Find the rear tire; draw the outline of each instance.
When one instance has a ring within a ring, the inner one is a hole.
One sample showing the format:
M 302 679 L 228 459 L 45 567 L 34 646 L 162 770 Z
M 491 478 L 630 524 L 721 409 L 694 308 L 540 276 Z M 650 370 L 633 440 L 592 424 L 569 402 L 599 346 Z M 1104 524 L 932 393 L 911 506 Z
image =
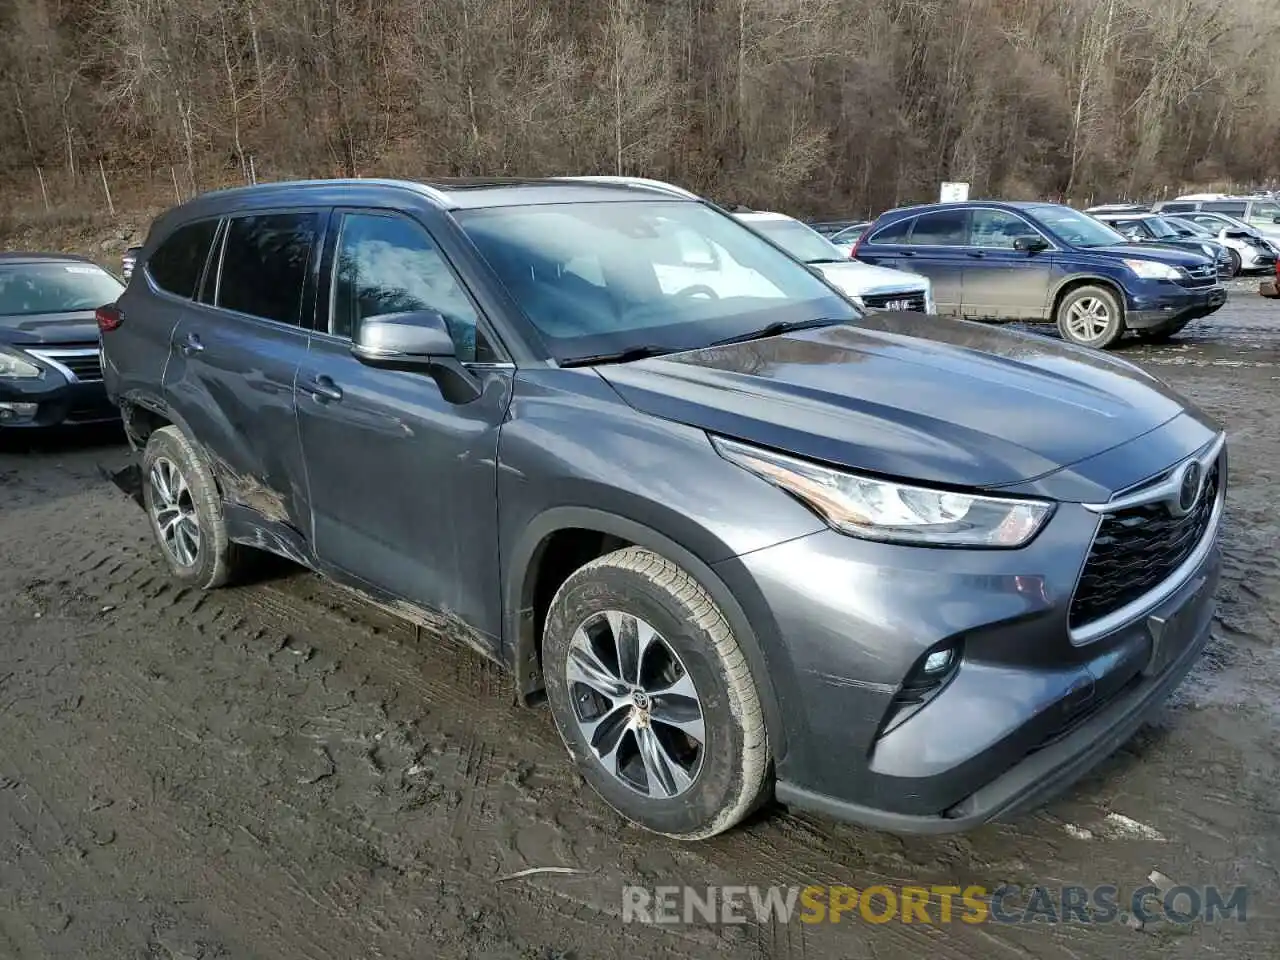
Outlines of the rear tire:
M 652 831 L 677 839 L 703 839 L 729 829 L 755 809 L 767 794 L 772 764 L 759 696 L 747 662 L 726 619 L 704 588 L 687 572 L 663 556 L 631 546 L 596 559 L 572 574 L 553 597 L 544 630 L 543 669 L 549 703 L 560 735 L 586 782 L 623 817 Z
M 1063 339 L 1075 344 L 1096 349 L 1105 349 L 1115 344 L 1125 331 L 1122 307 L 1114 292 L 1101 286 L 1087 285 L 1072 290 L 1063 297 L 1058 306 L 1055 318 L 1059 332 Z
M 172 576 L 181 582 L 204 590 L 223 586 L 243 567 L 244 549 L 229 541 L 221 507 L 221 499 L 212 472 L 189 439 L 174 425 L 155 430 L 150 436 L 142 454 L 142 490 L 144 505 L 155 537 Z

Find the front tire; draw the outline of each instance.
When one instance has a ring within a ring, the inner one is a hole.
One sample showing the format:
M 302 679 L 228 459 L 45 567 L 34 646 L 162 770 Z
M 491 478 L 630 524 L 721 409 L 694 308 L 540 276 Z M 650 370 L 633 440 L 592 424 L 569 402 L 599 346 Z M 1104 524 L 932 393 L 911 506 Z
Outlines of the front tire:
M 1111 290 L 1100 286 L 1089 285 L 1076 288 L 1065 295 L 1059 304 L 1055 318 L 1060 335 L 1071 343 L 1097 349 L 1105 349 L 1115 344 L 1125 332 L 1123 313 L 1119 300 Z
M 543 644 L 543 671 L 551 710 L 562 739 L 584 778 L 605 801 L 631 822 L 677 839 L 700 839 L 724 832 L 750 813 L 765 797 L 770 778 L 770 752 L 758 693 L 745 658 L 726 619 L 705 589 L 687 572 L 659 554 L 631 546 L 596 559 L 572 574 L 555 594 L 548 613 Z
M 1242 259 L 1239 253 L 1235 249 L 1227 248 L 1227 252 L 1230 259 L 1230 265 L 1228 278 L 1235 278 L 1241 273 L 1242 267 Z
M 242 548 L 230 543 L 222 513 L 220 496 L 211 471 L 192 443 L 177 427 L 167 426 L 151 433 L 142 455 L 143 501 L 155 537 L 172 576 L 183 583 L 203 589 L 212 589 L 226 584 L 242 565 Z

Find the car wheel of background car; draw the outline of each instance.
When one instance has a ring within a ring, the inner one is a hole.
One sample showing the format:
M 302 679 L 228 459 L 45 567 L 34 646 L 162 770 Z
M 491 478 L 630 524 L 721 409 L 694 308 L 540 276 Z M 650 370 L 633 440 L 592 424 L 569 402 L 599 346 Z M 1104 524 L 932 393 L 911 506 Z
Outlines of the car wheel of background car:
M 1159 343 L 1167 341 L 1182 331 L 1190 321 L 1190 319 L 1182 319 L 1148 330 L 1139 331 L 1135 334 L 1139 340 L 1146 343 Z
M 211 472 L 186 436 L 175 426 L 157 429 L 149 438 L 142 456 L 143 500 L 154 533 L 173 576 L 179 580 L 207 590 L 225 584 L 241 563 L 241 548 L 229 541 L 221 510 L 221 501 Z
M 702 586 L 681 567 L 650 551 L 632 546 L 598 558 L 572 574 L 553 597 L 544 632 L 543 669 L 550 705 L 558 730 L 585 779 L 601 797 L 632 822 L 675 839 L 702 839 L 731 828 L 762 801 L 770 780 L 770 754 L 759 697 L 746 660 L 723 614 Z
M 1120 303 L 1110 290 L 1097 286 L 1082 286 L 1069 292 L 1059 303 L 1056 319 L 1058 330 L 1063 338 L 1075 344 L 1097 348 L 1111 347 L 1123 334 L 1125 329 Z
M 1242 269 L 1242 259 L 1240 255 L 1236 250 L 1228 248 L 1227 252 L 1230 259 L 1230 265 L 1228 277 L 1233 278 L 1239 275 Z

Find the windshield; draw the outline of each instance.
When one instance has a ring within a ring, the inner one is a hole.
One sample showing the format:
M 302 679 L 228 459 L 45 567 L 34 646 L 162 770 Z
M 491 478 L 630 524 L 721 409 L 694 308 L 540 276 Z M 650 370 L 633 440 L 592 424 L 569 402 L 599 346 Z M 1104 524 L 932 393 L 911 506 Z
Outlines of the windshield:
M 1180 235 L 1178 230 L 1163 219 L 1156 217 L 1145 218 L 1145 223 L 1150 231 L 1156 238 L 1163 239 L 1177 239 Z
M 1053 205 L 1044 205 L 1030 208 L 1030 212 L 1042 223 L 1063 240 L 1077 247 L 1098 247 L 1124 244 L 1128 242 L 1125 237 L 1100 221 L 1065 206 Z
M 0 264 L 0 318 L 92 310 L 115 301 L 123 291 L 123 285 L 104 270 L 90 263 L 41 262 L 34 263 Z
M 766 236 L 792 256 L 806 263 L 816 263 L 847 260 L 832 243 L 812 229 L 799 222 L 783 219 L 750 219 L 742 221 L 748 226 Z
M 493 208 L 455 212 L 456 219 L 544 339 L 553 357 L 562 362 L 638 350 L 669 352 L 703 347 L 715 341 L 740 336 L 777 324 L 805 323 L 821 320 L 840 322 L 860 316 L 856 309 L 822 281 L 734 219 L 698 203 L 683 201 L 622 201 Z

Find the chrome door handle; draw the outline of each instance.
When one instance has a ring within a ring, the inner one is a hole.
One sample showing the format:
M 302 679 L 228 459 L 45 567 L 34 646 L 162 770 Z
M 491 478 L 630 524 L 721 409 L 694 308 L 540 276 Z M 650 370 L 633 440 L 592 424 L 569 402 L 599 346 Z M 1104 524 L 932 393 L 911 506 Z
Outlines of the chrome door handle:
M 190 356 L 203 352 L 205 348 L 197 334 L 189 333 L 179 345 L 179 349 L 184 356 Z
M 340 402 L 344 395 L 342 389 L 330 377 L 321 375 L 307 380 L 301 384 L 301 388 L 312 396 L 313 400 L 320 403 Z

